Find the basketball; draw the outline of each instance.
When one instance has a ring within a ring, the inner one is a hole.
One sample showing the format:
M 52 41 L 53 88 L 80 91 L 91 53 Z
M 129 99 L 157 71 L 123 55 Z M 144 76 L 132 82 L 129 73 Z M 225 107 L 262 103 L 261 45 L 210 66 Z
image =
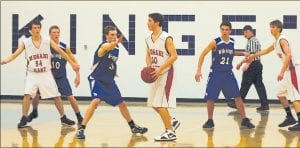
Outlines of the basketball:
M 144 67 L 141 72 L 141 76 L 142 80 L 146 83 L 151 83 L 155 81 L 154 77 L 153 79 L 151 75 L 151 74 L 154 70 L 155 72 L 155 69 L 151 67 Z

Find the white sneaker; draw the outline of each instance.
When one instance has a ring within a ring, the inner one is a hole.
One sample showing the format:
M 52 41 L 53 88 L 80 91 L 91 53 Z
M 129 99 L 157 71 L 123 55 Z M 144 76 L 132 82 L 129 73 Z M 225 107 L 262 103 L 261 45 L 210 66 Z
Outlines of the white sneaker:
M 172 118 L 171 120 L 171 124 L 173 128 L 174 131 L 177 130 L 177 129 L 180 125 L 181 124 L 176 118 Z
M 157 141 L 172 141 L 176 140 L 176 136 L 174 132 L 169 130 L 167 131 L 166 131 L 159 136 L 154 137 L 154 140 Z

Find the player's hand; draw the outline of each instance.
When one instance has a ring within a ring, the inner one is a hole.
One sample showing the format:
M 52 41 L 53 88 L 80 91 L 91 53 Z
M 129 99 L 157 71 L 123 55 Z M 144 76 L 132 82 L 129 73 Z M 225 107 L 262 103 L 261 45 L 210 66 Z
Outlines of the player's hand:
M 248 63 L 254 60 L 255 57 L 254 54 L 251 54 L 246 57 L 246 62 Z
M 283 79 L 284 75 L 284 73 L 280 73 L 279 75 L 278 73 L 277 80 L 280 81 Z
M 247 57 L 251 54 L 248 52 L 243 52 L 244 56 Z
M 7 64 L 7 61 L 3 60 L 1 60 L 1 65 Z
M 153 79 L 154 77 L 155 81 L 159 76 L 159 74 L 160 76 L 162 72 L 160 68 L 156 68 L 155 71 L 154 70 L 151 74 Z
M 200 79 L 202 79 L 202 75 L 200 71 L 197 71 L 195 75 L 195 78 L 196 82 L 200 82 Z
M 78 74 L 75 78 L 74 82 L 75 84 L 76 89 L 79 85 L 80 83 L 80 76 Z
M 238 63 L 236 66 L 236 69 L 239 70 L 242 65 L 242 63 Z
M 122 36 L 121 34 L 117 40 L 117 44 L 122 42 L 124 38 L 123 34 Z

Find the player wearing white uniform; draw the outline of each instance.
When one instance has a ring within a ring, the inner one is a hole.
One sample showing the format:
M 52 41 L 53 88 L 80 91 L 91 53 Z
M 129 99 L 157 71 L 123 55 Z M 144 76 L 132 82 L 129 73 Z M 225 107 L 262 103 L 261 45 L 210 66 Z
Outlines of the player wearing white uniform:
M 283 122 L 279 124 L 279 127 L 283 127 L 292 125 L 297 123 L 292 114 L 290 109 L 288 100 L 292 101 L 298 118 L 298 124 L 288 128 L 289 130 L 294 131 L 300 131 L 300 91 L 299 93 L 300 79 L 300 51 L 291 48 L 290 44 L 287 38 L 281 35 L 282 29 L 282 22 L 278 20 L 273 20 L 270 24 L 271 33 L 274 37 L 276 41 L 266 49 L 260 52 L 249 56 L 249 61 L 258 56 L 264 55 L 274 50 L 276 51 L 278 56 L 282 61 L 283 65 L 277 79 L 279 82 L 279 89 L 277 95 L 282 105 L 285 109 L 286 113 L 286 118 Z
M 70 125 L 72 125 L 76 123 L 66 118 L 64 114 L 63 105 L 54 79 L 51 72 L 51 54 L 50 47 L 51 47 L 60 54 L 71 64 L 74 71 L 79 71 L 79 66 L 72 61 L 70 59 L 63 50 L 60 49 L 57 44 L 48 38 L 43 37 L 40 35 L 41 27 L 41 23 L 37 21 L 33 21 L 31 24 L 30 28 L 29 28 L 33 36 L 23 41 L 19 46 L 13 54 L 9 56 L 6 60 L 1 61 L 1 65 L 9 63 L 22 53 L 25 48 L 27 63 L 27 73 L 25 81 L 25 89 L 23 101 L 23 115 L 19 124 L 18 125 L 18 129 L 26 126 L 28 119 L 28 113 L 30 106 L 30 98 L 35 96 L 39 89 L 42 99 L 51 98 L 55 98 L 55 104 L 58 109 L 59 107 L 61 118 L 61 122 Z
M 171 35 L 163 31 L 162 30 L 163 16 L 158 13 L 151 13 L 148 17 L 148 22 L 147 24 L 150 31 L 153 33 L 147 37 L 146 40 L 147 47 L 146 62 L 147 66 L 155 68 L 155 71 L 151 74 L 156 80 L 150 86 L 150 90 L 147 104 L 149 107 L 153 107 L 156 112 L 160 115 L 164 124 L 166 131 L 159 136 L 155 137 L 154 140 L 159 141 L 169 141 L 176 140 L 176 136 L 174 130 L 181 124 L 174 118 L 172 119 L 169 113 L 167 108 L 171 107 L 174 108 L 176 107 L 176 98 L 174 97 L 172 92 L 173 88 L 174 67 L 174 63 L 177 58 L 177 53 L 175 48 L 173 42 Z

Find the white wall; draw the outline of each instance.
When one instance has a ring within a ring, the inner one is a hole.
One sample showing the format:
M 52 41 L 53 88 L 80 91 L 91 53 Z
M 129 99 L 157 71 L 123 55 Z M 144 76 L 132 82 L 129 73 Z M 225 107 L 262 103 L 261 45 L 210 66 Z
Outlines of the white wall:
M 40 1 L 23 2 L 1 1 L 1 59 L 3 59 L 11 54 L 12 42 L 12 14 L 19 14 L 19 27 L 22 27 L 40 13 L 44 18 L 42 22 L 42 34 L 47 35 L 48 28 L 54 24 L 60 26 L 61 30 L 61 41 L 69 42 L 69 23 L 70 14 L 77 14 L 77 52 L 76 56 L 81 66 L 81 87 L 73 89 L 74 94 L 78 96 L 89 96 L 89 87 L 87 79 L 87 75 L 91 66 L 94 50 L 102 39 L 102 14 L 109 14 L 116 25 L 121 29 L 125 36 L 128 35 L 128 18 L 129 14 L 135 14 L 136 20 L 136 51 L 135 55 L 128 55 L 127 50 L 121 50 L 120 57 L 118 63 L 119 67 L 118 72 L 119 76 L 116 80 L 124 97 L 147 97 L 148 86 L 140 80 L 140 70 L 145 64 L 145 44 L 144 39 L 148 31 L 146 24 L 148 14 L 152 12 L 159 12 L 163 14 L 176 15 L 195 15 L 195 22 L 169 22 L 169 32 L 173 35 L 176 48 L 187 48 L 187 43 L 181 41 L 181 35 L 195 35 L 196 56 L 180 56 L 176 63 L 176 71 L 177 75 L 176 84 L 177 89 L 176 93 L 178 98 L 203 98 L 206 86 L 205 87 L 211 61 L 210 55 L 206 57 L 203 69 L 204 79 L 199 83 L 194 82 L 194 76 L 197 64 L 198 56 L 211 40 L 220 34 L 218 27 L 222 19 L 222 15 L 256 15 L 256 22 L 233 22 L 233 28 L 241 28 L 248 23 L 257 29 L 257 36 L 260 40 L 263 48 L 269 46 L 274 40 L 269 31 L 269 22 L 275 19 L 283 20 L 283 15 L 297 15 L 299 25 L 300 1 L 277 2 L 279 1 L 262 2 L 256 1 L 253 2 L 247 1 L 240 2 L 236 1 L 223 1 L 219 2 L 201 1 L 192 1 L 186 2 L 182 1 L 140 2 L 136 1 L 122 2 L 113 1 L 69 2 L 38 2 Z M 25 63 L 24 52 L 17 59 L 7 65 L 1 66 L 1 95 L 22 95 L 24 89 Z M 263 76 L 269 98 L 276 99 L 275 93 L 277 84 L 276 77 L 281 65 L 274 52 L 262 58 L 262 62 L 264 66 Z M 283 33 L 287 35 L 290 40 L 292 47 L 300 50 L 300 45 L 299 40 L 300 34 L 298 25 L 298 29 L 286 29 Z M 236 48 L 243 48 L 247 41 L 241 36 L 233 36 L 236 41 Z M 248 98 L 258 98 L 253 86 L 248 94 Z M 74 73 L 68 66 L 68 76 L 73 83 Z M 234 70 L 237 78 L 240 84 L 242 72 Z M 234 65 L 242 58 L 237 56 L 234 61 Z M 84 49 L 84 45 L 87 45 L 87 49 Z

